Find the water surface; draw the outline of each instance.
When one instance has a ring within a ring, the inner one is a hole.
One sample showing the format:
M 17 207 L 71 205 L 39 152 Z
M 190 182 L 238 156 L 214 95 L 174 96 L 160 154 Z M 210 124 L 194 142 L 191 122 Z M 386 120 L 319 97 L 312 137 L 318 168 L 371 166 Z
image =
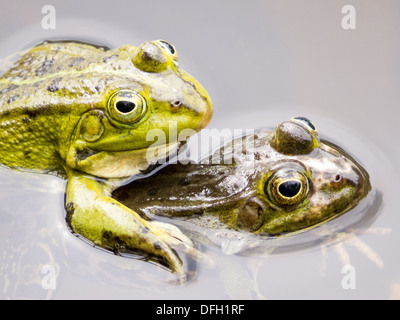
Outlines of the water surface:
M 373 208 L 333 222 L 329 227 L 345 233 L 333 232 L 330 238 L 306 234 L 265 250 L 263 256 L 253 257 L 224 254 L 220 248 L 205 244 L 199 246 L 214 264 L 198 263 L 193 266 L 196 276 L 185 286 L 170 284 L 174 277 L 166 270 L 156 265 L 133 259 L 118 257 L 98 249 L 72 235 L 65 226 L 63 205 L 65 181 L 56 177 L 14 172 L 0 167 L 0 298 L 55 299 L 73 298 L 134 299 L 223 299 L 227 298 L 264 299 L 294 298 L 317 299 L 377 299 L 400 298 L 400 259 L 397 247 L 400 242 L 400 227 L 398 191 L 400 150 L 397 142 L 400 131 L 398 124 L 399 114 L 399 4 L 394 1 L 351 1 L 357 11 L 357 30 L 343 30 L 341 25 L 343 1 L 317 2 L 313 1 L 204 1 L 200 3 L 183 1 L 155 1 L 71 2 L 53 1 L 57 16 L 56 30 L 43 30 L 41 26 L 41 4 L 18 0 L 9 3 L 0 20 L 0 56 L 6 57 L 44 39 L 70 38 L 100 42 L 112 47 L 127 43 L 138 44 L 146 40 L 163 38 L 173 43 L 178 49 L 181 65 L 205 86 L 214 102 L 215 112 L 210 128 L 256 129 L 262 127 L 273 127 L 279 122 L 294 116 L 306 116 L 316 124 L 321 135 L 348 150 L 370 173 L 375 196 L 368 199 Z M 343 282 L 346 275 L 343 265 L 352 265 L 356 273 L 355 289 L 347 289 Z M 54 273 L 56 283 L 47 281 Z

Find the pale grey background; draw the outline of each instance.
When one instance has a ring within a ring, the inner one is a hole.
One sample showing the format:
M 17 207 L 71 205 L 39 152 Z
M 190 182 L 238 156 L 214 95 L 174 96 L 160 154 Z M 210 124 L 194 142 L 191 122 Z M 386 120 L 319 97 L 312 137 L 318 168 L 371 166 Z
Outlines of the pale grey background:
M 174 43 L 179 53 L 181 66 L 196 77 L 208 90 L 214 102 L 215 113 L 209 128 L 256 128 L 274 125 L 292 116 L 303 115 L 312 119 L 321 133 L 350 151 L 365 165 L 371 175 L 373 186 L 382 196 L 382 204 L 374 221 L 356 240 L 340 242 L 320 250 L 319 246 L 258 259 L 222 255 L 217 249 L 207 248 L 208 253 L 216 262 L 216 268 L 199 266 L 196 280 L 183 287 L 167 284 L 166 272 L 157 267 L 134 260 L 118 258 L 92 248 L 70 235 L 63 220 L 63 181 L 53 177 L 15 174 L 3 168 L 0 223 L 0 298 L 110 298 L 144 299 L 307 298 L 383 299 L 400 297 L 400 263 L 398 245 L 400 241 L 399 182 L 399 54 L 400 4 L 393 0 L 311 1 L 266 0 L 232 1 L 134 1 L 3 1 L 0 16 L 0 56 L 5 57 L 43 39 L 56 38 L 71 38 L 105 43 L 113 47 L 128 43 L 137 45 L 144 41 L 162 38 Z M 356 30 L 343 30 L 341 26 L 341 7 L 351 3 L 356 9 Z M 56 30 L 41 29 L 42 5 L 51 4 L 57 9 Z M 356 290 L 342 289 L 342 265 L 350 261 L 356 271 Z M 57 272 L 56 290 L 43 290 L 41 267 L 47 264 L 53 266 Z

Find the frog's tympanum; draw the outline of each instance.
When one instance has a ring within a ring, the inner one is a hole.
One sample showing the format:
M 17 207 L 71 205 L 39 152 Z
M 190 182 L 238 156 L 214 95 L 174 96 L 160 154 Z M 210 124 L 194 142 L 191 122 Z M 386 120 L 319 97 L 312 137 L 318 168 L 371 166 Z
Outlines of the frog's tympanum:
M 166 215 L 170 217 L 187 216 L 189 221 L 198 221 L 193 217 L 216 215 L 223 227 L 251 233 L 262 236 L 279 236 L 307 230 L 340 215 L 356 206 L 359 202 L 371 189 L 368 174 L 355 160 L 342 149 L 331 143 L 320 140 L 316 127 L 307 118 L 299 117 L 280 123 L 275 130 L 257 130 L 255 135 L 244 136 L 224 146 L 212 156 L 197 164 L 179 164 L 168 166 L 151 177 L 137 183 L 132 183 L 117 190 L 113 196 L 128 206 L 144 214 Z
M 56 173 L 68 179 L 66 194 L 67 223 L 73 231 L 99 246 L 113 250 L 123 247 L 159 256 L 177 273 L 184 273 L 181 261 L 174 246 L 191 248 L 190 240 L 177 229 L 166 224 L 147 221 L 138 214 L 110 197 L 112 191 L 121 179 L 126 179 L 152 167 L 157 160 L 166 158 L 180 146 L 178 139 L 169 139 L 172 123 L 177 135 L 187 128 L 191 132 L 198 131 L 207 125 L 212 115 L 212 104 L 207 93 L 195 79 L 179 68 L 176 49 L 166 41 L 159 40 L 144 43 L 139 47 L 128 45 L 113 49 L 75 42 L 45 42 L 22 53 L 20 59 L 0 79 L 0 163 L 14 169 Z M 160 148 L 154 140 L 146 135 L 154 129 L 165 134 L 167 141 L 160 141 L 166 148 Z

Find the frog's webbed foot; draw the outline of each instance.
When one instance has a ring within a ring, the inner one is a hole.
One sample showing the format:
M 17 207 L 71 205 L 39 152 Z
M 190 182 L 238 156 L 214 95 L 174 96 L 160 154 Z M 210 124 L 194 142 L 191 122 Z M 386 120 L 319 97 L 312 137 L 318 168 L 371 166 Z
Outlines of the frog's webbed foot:
M 179 228 L 171 224 L 157 221 L 150 222 L 152 226 L 158 229 L 157 233 L 167 243 L 174 248 L 184 253 L 197 260 L 205 259 L 205 256 L 199 251 L 194 248 L 193 243 L 190 238 L 185 235 Z
M 179 276 L 181 283 L 186 280 L 188 273 L 188 263 L 180 258 L 181 253 L 196 257 L 202 256 L 193 246 L 193 242 L 176 227 L 165 223 L 154 221 L 147 221 L 138 214 L 110 197 L 111 191 L 110 187 L 104 183 L 76 172 L 72 170 L 69 174 L 66 197 L 67 221 L 73 231 L 91 241 L 96 245 L 116 251 L 124 248 L 130 251 L 139 251 L 161 258 L 169 268 Z
M 204 255 L 194 248 L 193 243 L 186 235 L 182 233 L 180 229 L 173 225 L 167 223 L 156 221 L 149 221 L 151 236 L 150 242 L 152 242 L 153 246 L 157 252 L 156 256 L 164 258 L 171 269 L 179 276 L 179 281 L 182 283 L 187 281 L 189 277 L 188 259 L 193 259 L 195 260 L 204 259 Z

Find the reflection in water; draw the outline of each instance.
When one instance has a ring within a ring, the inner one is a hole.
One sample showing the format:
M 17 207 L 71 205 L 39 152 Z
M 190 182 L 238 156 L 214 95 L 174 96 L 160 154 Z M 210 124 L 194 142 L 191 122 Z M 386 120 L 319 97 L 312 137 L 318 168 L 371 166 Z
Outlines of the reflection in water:
M 393 283 L 390 288 L 390 290 L 389 299 L 394 300 L 400 300 L 400 283 Z
M 334 232 L 334 230 L 321 239 L 320 243 L 319 243 L 323 259 L 320 266 L 320 270 L 323 276 L 326 274 L 327 264 L 327 247 L 332 246 L 334 251 L 341 262 L 343 266 L 351 265 L 351 259 L 346 247 L 350 246 L 356 248 L 358 252 L 366 257 L 380 269 L 384 268 L 384 262 L 377 252 L 369 245 L 360 239 L 360 234 L 371 234 L 379 236 L 387 235 L 391 233 L 392 229 L 388 227 L 381 227 L 375 228 L 371 226 L 380 212 L 382 203 L 382 194 L 378 191 L 371 206 L 364 214 L 360 215 L 360 219 L 353 222 L 342 230 Z
M 50 176 L 40 177 L 40 175 L 34 175 L 16 172 L 1 168 L 0 173 L 1 202 L 0 217 L 0 232 L 1 236 L 0 247 L 0 298 L 5 299 L 22 299 L 26 298 L 45 299 L 51 298 L 54 291 L 53 281 L 58 277 L 60 271 L 59 256 L 63 248 L 63 241 L 59 234 L 61 229 L 57 214 L 60 210 L 58 199 L 62 185 L 61 180 Z M 47 215 L 50 211 L 53 215 Z M 55 199 L 57 203 L 53 204 Z
M 351 265 L 351 260 L 349 255 L 346 249 L 346 245 L 354 246 L 359 252 L 365 256 L 371 261 L 376 264 L 379 268 L 383 268 L 384 263 L 377 252 L 372 249 L 369 245 L 364 242 L 357 236 L 360 232 L 356 230 L 349 229 L 344 232 L 332 235 L 332 241 L 334 241 L 333 247 L 337 255 L 343 266 Z M 391 228 L 371 228 L 364 231 L 364 233 L 368 233 L 378 235 L 386 235 L 391 232 Z M 324 275 L 326 271 L 326 247 L 322 242 L 321 247 L 322 254 L 324 258 L 323 262 L 321 265 L 321 271 Z

